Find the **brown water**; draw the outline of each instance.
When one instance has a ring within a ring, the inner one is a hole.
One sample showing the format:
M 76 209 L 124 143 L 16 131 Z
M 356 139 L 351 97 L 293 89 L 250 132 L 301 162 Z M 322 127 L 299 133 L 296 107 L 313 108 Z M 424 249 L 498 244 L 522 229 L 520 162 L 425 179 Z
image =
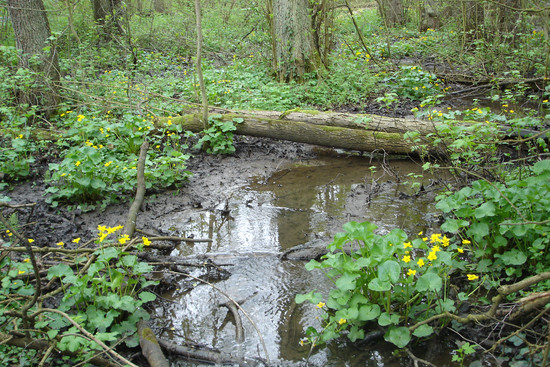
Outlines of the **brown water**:
M 304 269 L 305 262 L 282 260 L 277 256 L 289 248 L 306 243 L 327 243 L 346 221 L 370 221 L 376 223 L 382 233 L 399 227 L 411 234 L 433 227 L 433 193 L 413 197 L 405 195 L 415 193 L 410 184 L 403 183 L 408 173 L 420 174 L 420 167 L 409 161 L 391 161 L 387 170 L 363 157 L 331 158 L 326 157 L 279 170 L 270 177 L 258 177 L 251 179 L 248 185 L 227 194 L 228 200 L 219 204 L 215 211 L 198 210 L 170 214 L 170 229 L 174 234 L 199 238 L 211 238 L 213 242 L 179 246 L 170 254 L 177 257 L 209 253 L 230 272 L 229 278 L 215 283 L 217 287 L 238 301 L 261 333 L 272 365 L 281 366 L 303 366 L 310 348 L 300 346 L 299 341 L 308 325 L 318 326 L 319 311 L 312 305 L 295 305 L 294 298 L 297 293 L 305 293 L 314 289 L 326 294 L 332 285 L 320 272 L 309 272 Z M 182 287 L 163 295 L 168 301 L 160 303 L 153 318 L 163 322 L 164 338 L 170 338 L 176 343 L 187 340 L 238 355 L 266 358 L 258 333 L 250 320 L 243 316 L 245 340 L 240 344 L 235 341 L 236 328 L 227 308 L 218 306 L 228 300 L 219 292 L 208 285 L 197 283 L 190 288 L 182 286 L 187 279 L 181 278 Z M 393 348 L 383 343 L 358 347 L 342 340 L 314 350 L 309 358 L 309 366 L 399 366 L 399 359 L 391 355 Z M 371 195 L 371 183 L 376 179 L 380 191 Z M 190 365 L 174 358 L 174 366 Z M 194 275 L 200 276 L 203 272 L 198 268 Z M 431 181 L 425 177 L 422 182 L 426 185 Z M 396 183 L 395 174 L 402 179 Z

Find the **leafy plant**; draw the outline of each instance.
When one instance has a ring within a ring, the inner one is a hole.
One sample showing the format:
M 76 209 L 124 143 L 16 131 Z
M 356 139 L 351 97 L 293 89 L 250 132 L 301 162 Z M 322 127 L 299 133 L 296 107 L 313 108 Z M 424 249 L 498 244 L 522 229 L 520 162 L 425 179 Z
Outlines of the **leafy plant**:
M 103 206 L 121 199 L 121 195 L 132 192 L 136 184 L 136 172 L 139 149 L 144 139 L 150 139 L 152 148 L 148 150 L 145 173 L 146 179 L 146 188 L 156 188 L 167 187 L 184 181 L 191 173 L 185 169 L 185 163 L 190 156 L 186 142 L 180 142 L 181 126 L 174 126 L 171 122 L 158 134 L 149 134 L 154 127 L 151 120 L 135 115 L 124 115 L 116 118 L 109 110 L 104 118 L 88 117 L 82 114 L 77 115 L 70 110 L 61 114 L 70 116 L 64 121 L 69 120 L 71 128 L 61 143 L 70 145 L 64 152 L 63 160 L 59 163 L 51 163 L 49 167 L 51 175 L 46 181 L 52 185 L 45 190 L 49 195 L 48 199 L 55 207 L 61 201 L 72 203 L 77 202 L 84 209 L 84 203 L 89 203 L 93 207 L 94 202 L 100 201 Z M 185 139 L 192 134 L 182 133 Z
M 196 149 L 204 148 L 209 154 L 230 154 L 235 152 L 235 148 L 233 144 L 233 131 L 237 130 L 235 124 L 242 123 L 244 119 L 240 118 L 234 118 L 229 121 L 223 121 L 221 115 L 211 115 L 209 118 L 209 128 L 203 131 L 203 135 L 199 140 L 195 146 Z
M 332 243 L 328 245 L 329 253 L 323 256 L 321 262 L 314 260 L 305 265 L 307 270 L 322 269 L 335 286 L 330 292 L 326 302 L 322 301 L 322 295 L 314 291 L 296 296 L 296 303 L 308 301 L 323 310 L 322 318 L 323 322 L 321 331 L 311 326 L 306 329 L 307 341 L 313 344 L 325 343 L 344 334 L 352 341 L 363 338 L 365 329 L 376 327 L 375 323 L 386 329 L 384 338 L 398 347 L 403 348 L 410 342 L 413 336 L 420 338 L 429 336 L 434 333 L 434 327 L 421 322 L 435 315 L 456 310 L 458 306 L 457 300 L 449 297 L 450 284 L 448 278 L 449 273 L 456 270 L 465 270 L 468 264 L 460 257 L 464 252 L 463 248 L 451 243 L 450 239 L 440 234 L 410 240 L 402 230 L 396 229 L 383 236 L 375 233 L 377 226 L 368 222 L 350 222 L 343 225 L 344 232 L 336 234 Z M 467 276 L 472 282 L 480 278 L 473 273 Z M 463 293 L 460 302 L 468 298 Z
M 136 334 L 136 325 L 138 321 L 149 318 L 141 306 L 157 297 L 144 289 L 157 283 L 144 278 L 153 268 L 148 264 L 138 261 L 137 256 L 123 251 L 117 245 L 121 246 L 130 240 L 127 235 L 119 235 L 116 241 L 109 238 L 123 227 L 113 227 L 98 226 L 99 232 L 96 242 L 99 247 L 93 254 L 92 260 L 85 264 L 88 259 L 84 257 L 76 257 L 73 264 L 60 263 L 49 268 L 46 279 L 61 282 L 62 297 L 58 301 L 48 298 L 48 302 L 54 302 L 54 308 L 64 313 L 99 340 L 105 342 L 124 340 L 127 346 L 134 347 L 138 345 L 138 338 Z M 0 290 L 1 320 L 3 333 L 22 328 L 21 320 L 5 315 L 9 310 L 19 311 L 36 290 L 25 275 L 34 271 L 28 257 L 19 262 L 9 257 L 3 257 L 0 263 L 0 269 L 3 277 Z M 77 327 L 61 314 L 39 309 L 41 306 L 34 305 L 29 311 L 37 312 L 43 315 L 34 319 L 32 328 L 37 338 L 56 342 L 56 347 L 61 350 L 81 353 L 85 356 L 100 348 L 95 342 L 83 336 Z M 145 236 L 139 248 L 151 243 Z M 2 245 L 9 247 L 11 243 L 7 242 Z M 64 246 L 63 242 L 58 242 L 57 246 Z M 72 240 L 77 244 L 80 238 Z
M 477 271 L 485 272 L 491 269 L 498 272 L 498 269 L 504 269 L 507 276 L 521 276 L 525 270 L 532 274 L 547 271 L 550 267 L 546 254 L 550 247 L 550 227 L 547 216 L 550 205 L 550 160 L 543 160 L 534 164 L 528 177 L 509 180 L 506 184 L 481 180 L 474 181 L 470 186 L 453 193 L 444 193 L 437 198 L 438 202 L 436 206 L 449 216 L 441 228 L 446 232 L 459 234 L 472 239 L 471 247 L 473 255 L 478 258 Z

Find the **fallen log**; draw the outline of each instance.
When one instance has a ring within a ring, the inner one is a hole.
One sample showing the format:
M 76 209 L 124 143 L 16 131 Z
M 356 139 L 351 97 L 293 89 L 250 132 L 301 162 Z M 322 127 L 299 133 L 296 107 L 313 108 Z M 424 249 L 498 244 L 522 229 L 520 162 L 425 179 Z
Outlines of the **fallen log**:
M 285 140 L 335 148 L 372 152 L 378 150 L 393 153 L 403 154 L 414 153 L 415 144 L 403 139 L 403 133 L 410 131 L 419 131 L 423 136 L 435 130 L 434 123 L 417 120 L 398 119 L 372 115 L 359 115 L 328 112 L 306 111 L 282 113 L 271 111 L 237 111 L 221 115 L 222 121 L 231 121 L 235 119 L 242 119 L 242 123 L 236 124 L 236 134 Z M 198 133 L 204 129 L 199 114 L 189 114 L 171 118 L 172 123 L 181 125 L 183 129 Z M 159 119 L 160 124 L 166 123 L 168 119 Z
M 236 124 L 235 134 L 284 140 L 336 148 L 370 152 L 381 151 L 397 154 L 418 154 L 416 143 L 404 138 L 404 134 L 410 132 L 417 132 L 429 144 L 428 135 L 437 132 L 438 122 L 404 118 L 397 118 L 366 114 L 358 114 L 296 110 L 281 113 L 274 111 L 225 111 L 219 115 L 222 121 L 231 121 L 238 119 L 243 122 Z M 197 133 L 203 131 L 203 127 L 200 114 L 189 114 L 171 118 L 171 123 L 180 124 L 183 129 Z M 541 132 L 533 130 L 523 129 L 519 132 L 511 130 L 509 126 L 501 125 L 500 129 L 504 138 L 517 137 L 528 137 Z M 158 122 L 163 125 L 168 122 L 168 118 L 161 118 Z M 470 121 L 459 122 L 465 125 L 477 123 Z

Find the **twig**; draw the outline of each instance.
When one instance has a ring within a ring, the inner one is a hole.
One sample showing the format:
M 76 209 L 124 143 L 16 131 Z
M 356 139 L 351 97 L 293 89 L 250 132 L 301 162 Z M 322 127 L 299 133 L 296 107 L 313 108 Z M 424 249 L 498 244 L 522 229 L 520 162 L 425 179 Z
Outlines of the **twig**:
M 235 304 L 235 305 L 245 316 L 249 320 L 256 331 L 259 337 L 261 343 L 264 350 L 266 360 L 268 366 L 271 364 L 269 358 L 268 351 L 261 333 L 256 325 L 252 319 L 244 309 L 231 297 L 225 292 L 218 287 L 211 283 L 207 281 L 197 277 L 191 275 L 186 273 L 181 274 L 185 276 L 193 279 L 200 282 L 208 285 L 219 292 Z
M 111 355 L 124 363 L 129 365 L 132 367 L 139 367 L 128 360 L 110 348 L 100 340 L 98 339 L 70 317 L 69 315 L 64 312 L 55 309 L 45 308 L 39 308 L 32 316 L 33 318 L 42 313 L 47 312 L 56 313 L 62 316 L 66 319 L 84 335 L 96 343 L 104 349 Z
M 29 319 L 27 315 L 28 310 L 34 305 L 35 305 L 42 291 L 41 286 L 41 281 L 40 272 L 30 243 L 28 239 L 26 239 L 20 234 L 12 228 L 1 212 L 0 213 L 0 220 L 5 227 L 7 229 L 17 237 L 24 245 L 27 251 L 33 267 L 33 270 L 35 274 L 36 282 L 34 294 L 32 299 L 21 308 L 21 313 L 20 313 L 25 329 L 29 329 Z M 27 337 L 30 337 L 30 333 L 29 335 L 27 331 Z
M 405 348 L 405 350 L 409 356 L 413 361 L 415 367 L 418 367 L 418 363 L 421 363 L 429 366 L 436 367 L 436 365 L 432 364 L 432 363 L 417 357 L 407 348 Z

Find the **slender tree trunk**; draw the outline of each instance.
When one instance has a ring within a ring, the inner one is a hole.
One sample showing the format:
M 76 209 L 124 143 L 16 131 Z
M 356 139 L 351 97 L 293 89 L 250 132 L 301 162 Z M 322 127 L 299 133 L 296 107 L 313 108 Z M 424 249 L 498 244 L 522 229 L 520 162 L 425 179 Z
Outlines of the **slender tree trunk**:
M 38 82 L 43 82 L 42 86 L 34 89 L 20 98 L 22 103 L 27 103 L 33 105 L 39 105 L 43 107 L 47 113 L 58 105 L 57 84 L 60 79 L 60 75 L 57 54 L 55 45 L 50 42 L 51 33 L 49 24 L 44 5 L 42 0 L 8 0 L 8 8 L 14 31 L 16 46 L 22 53 L 20 60 L 20 67 L 30 69 L 42 73 L 44 79 Z M 39 63 L 30 63 L 30 59 L 37 55 Z
M 404 11 L 403 0 L 376 0 L 378 8 L 380 15 L 384 21 L 387 28 L 392 27 L 396 25 L 400 25 L 404 24 L 405 20 L 405 15 Z
M 122 33 L 122 28 L 119 22 L 119 18 L 123 15 L 123 6 L 122 0 L 92 0 L 94 21 L 98 26 L 101 33 L 105 40 L 110 40 L 114 34 L 118 34 Z
M 208 100 L 206 92 L 206 89 L 202 72 L 202 47 L 203 39 L 202 34 L 201 13 L 200 0 L 195 0 L 196 25 L 197 39 L 197 43 L 196 66 L 197 74 L 201 91 L 202 101 L 202 121 L 204 126 L 204 130 L 208 128 Z

